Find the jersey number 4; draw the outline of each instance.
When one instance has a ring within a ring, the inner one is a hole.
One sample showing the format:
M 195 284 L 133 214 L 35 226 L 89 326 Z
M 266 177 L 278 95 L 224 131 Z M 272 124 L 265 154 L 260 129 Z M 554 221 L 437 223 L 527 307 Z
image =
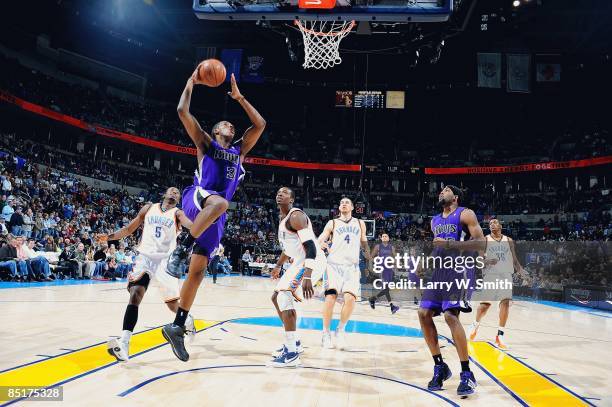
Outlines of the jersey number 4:
M 344 239 L 347 243 L 348 244 L 350 244 L 350 235 L 347 234 Z

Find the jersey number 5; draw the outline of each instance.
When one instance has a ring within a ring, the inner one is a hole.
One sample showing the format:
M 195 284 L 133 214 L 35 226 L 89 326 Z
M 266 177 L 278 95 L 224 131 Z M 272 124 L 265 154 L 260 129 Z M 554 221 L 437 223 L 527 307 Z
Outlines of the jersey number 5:
M 155 229 L 155 236 L 156 238 L 160 238 L 161 236 L 161 228 L 162 230 L 161 226 L 157 226 Z

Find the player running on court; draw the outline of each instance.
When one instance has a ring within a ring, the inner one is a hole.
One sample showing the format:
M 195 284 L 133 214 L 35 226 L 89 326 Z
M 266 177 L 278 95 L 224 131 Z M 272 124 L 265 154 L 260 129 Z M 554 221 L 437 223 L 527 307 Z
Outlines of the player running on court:
M 341 350 L 347 348 L 345 327 L 355 307 L 355 303 L 361 292 L 359 264 L 360 247 L 364 249 L 365 257 L 368 261 L 371 257 L 366 234 L 366 227 L 364 222 L 352 216 L 354 208 L 352 200 L 345 197 L 340 200 L 339 207 L 340 216 L 336 219 L 328 221 L 318 240 L 321 247 L 328 250 L 326 270 L 323 275 L 323 284 L 325 299 L 323 307 L 323 324 L 322 347 L 330 350 L 333 346 L 330 330 L 334 306 L 338 295 L 342 294 L 344 300 L 341 311 L 340 321 L 335 334 L 336 347 Z M 331 238 L 331 246 L 327 243 Z

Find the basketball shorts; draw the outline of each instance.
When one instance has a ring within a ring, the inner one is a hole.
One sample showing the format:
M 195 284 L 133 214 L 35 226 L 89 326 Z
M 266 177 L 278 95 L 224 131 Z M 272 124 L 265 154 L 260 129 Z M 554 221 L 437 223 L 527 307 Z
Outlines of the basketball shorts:
M 301 290 L 301 286 L 304 274 L 304 261 L 296 263 L 294 261 L 279 280 L 275 288 L 275 292 L 284 291 L 291 291 L 297 300 L 301 302 L 301 298 L 299 294 Z M 326 261 L 324 256 L 322 256 L 317 258 L 315 267 L 312 271 L 311 278 L 313 288 L 317 281 L 321 279 L 325 271 L 326 265 Z
M 512 277 L 513 271 L 505 272 L 487 272 L 485 268 L 483 279 L 484 287 L 474 293 L 474 299 L 483 302 L 495 302 L 507 299 L 512 299 L 512 288 L 510 288 L 513 281 Z M 496 284 L 498 287 L 492 288 L 486 284 Z M 502 286 L 507 282 L 509 286 L 508 288 Z
M 466 313 L 473 311 L 470 302 L 474 284 L 473 269 L 463 273 L 458 273 L 454 270 L 436 269 L 433 273 L 430 280 L 425 284 L 436 284 L 431 288 L 424 288 L 423 295 L 420 304 L 420 308 L 429 309 L 434 311 L 434 317 L 444 312 L 453 309 Z
M 180 298 L 180 280 L 170 275 L 166 271 L 167 261 L 167 257 L 159 258 L 151 257 L 141 253 L 136 257 L 132 271 L 128 275 L 128 291 L 131 286 L 138 285 L 142 285 L 148 288 L 148 281 L 146 285 L 137 283 L 147 274 L 150 280 L 156 280 L 158 284 L 161 296 L 166 303 Z
M 227 215 L 224 213 L 213 223 L 197 238 L 193 251 L 194 254 L 204 255 L 210 259 L 212 253 L 218 248 L 222 238 Z M 217 195 L 222 196 L 224 195 L 216 191 L 206 190 L 198 186 L 192 185 L 185 189 L 182 196 L 182 208 L 187 217 L 193 222 L 202 209 L 201 204 L 207 198 L 212 195 Z
M 346 293 L 352 294 L 355 298 L 359 298 L 361 292 L 360 273 L 358 265 L 352 264 L 338 264 L 328 263 L 323 278 L 323 285 L 324 291 L 335 290 L 337 294 Z

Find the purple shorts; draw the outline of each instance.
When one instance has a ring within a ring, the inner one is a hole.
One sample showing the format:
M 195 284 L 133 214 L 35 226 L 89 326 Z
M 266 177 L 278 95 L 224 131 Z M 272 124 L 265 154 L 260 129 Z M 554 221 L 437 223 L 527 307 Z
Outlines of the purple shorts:
M 385 268 L 382 272 L 382 278 L 383 282 L 393 282 L 394 274 L 394 270 L 392 269 L 387 269 Z
M 427 288 L 423 290 L 423 295 L 420 304 L 420 308 L 429 309 L 434 311 L 434 317 L 448 310 L 455 309 L 467 313 L 472 311 L 469 301 L 473 290 L 473 269 L 464 273 L 458 273 L 453 270 L 436 269 L 429 281 L 433 283 L 449 282 L 452 286 L 441 288 Z M 458 281 L 467 280 L 467 287 L 462 286 Z
M 196 247 L 194 247 L 194 254 L 201 254 L 209 257 L 217 249 L 223 236 L 227 213 L 224 213 L 201 234 L 196 240 Z M 202 209 L 199 204 L 202 200 L 211 195 L 221 195 L 215 191 L 204 190 L 200 187 L 191 185 L 183 191 L 182 200 L 182 209 L 188 218 L 193 221 Z

